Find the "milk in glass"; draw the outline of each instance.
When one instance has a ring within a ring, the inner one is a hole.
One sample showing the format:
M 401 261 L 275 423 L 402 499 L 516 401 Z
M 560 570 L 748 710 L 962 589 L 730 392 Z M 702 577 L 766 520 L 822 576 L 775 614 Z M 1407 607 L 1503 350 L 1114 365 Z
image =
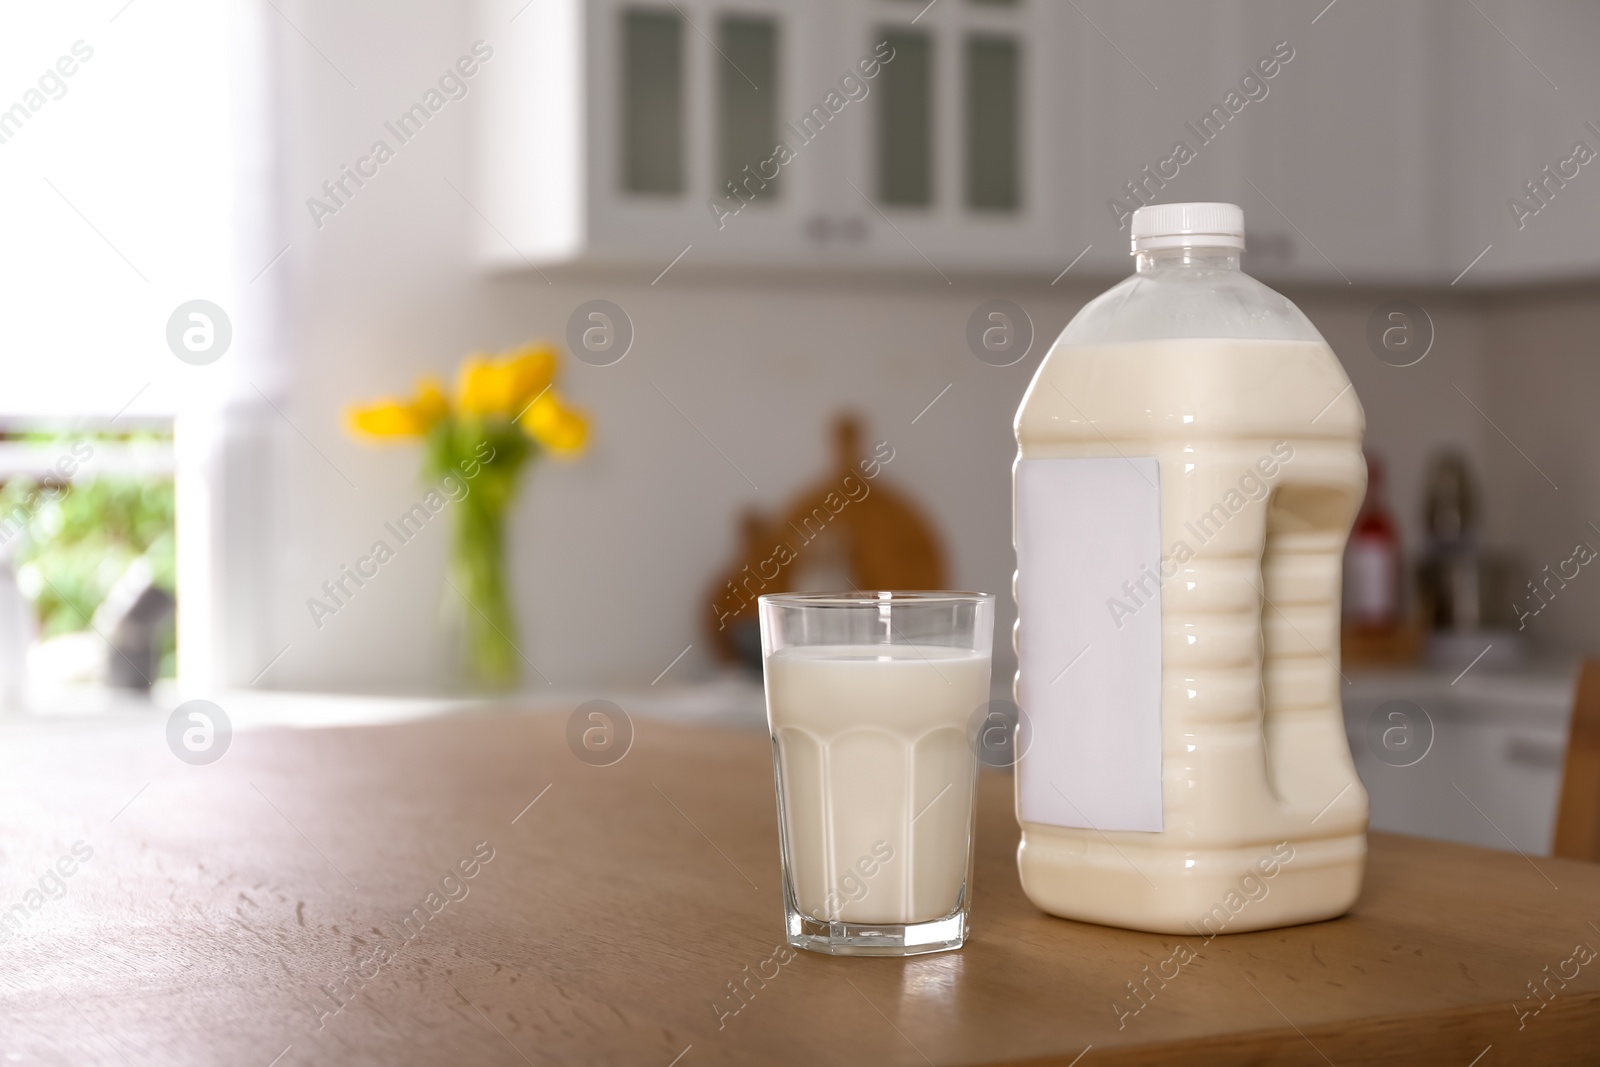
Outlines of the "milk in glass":
M 929 645 L 880 644 L 792 647 L 773 652 L 765 662 L 769 718 L 776 751 L 782 836 L 798 911 L 821 922 L 910 924 L 943 918 L 955 910 L 966 885 L 976 763 L 967 725 L 989 697 L 989 653 Z

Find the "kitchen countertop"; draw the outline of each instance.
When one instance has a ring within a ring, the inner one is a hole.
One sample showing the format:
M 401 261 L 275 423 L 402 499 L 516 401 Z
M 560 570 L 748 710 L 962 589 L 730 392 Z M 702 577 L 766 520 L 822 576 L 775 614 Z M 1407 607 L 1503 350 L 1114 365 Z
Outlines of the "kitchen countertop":
M 1514 669 L 1431 669 L 1419 667 L 1395 669 L 1347 668 L 1348 683 L 1341 692 L 1347 712 L 1352 706 L 1365 706 L 1377 701 L 1408 700 L 1445 714 L 1478 714 L 1512 720 L 1546 722 L 1563 727 L 1570 715 L 1579 664 L 1573 660 L 1555 659 L 1524 664 Z
M 1365 891 L 1351 915 L 1331 922 L 1213 939 L 1150 935 L 1052 919 L 1029 905 L 1016 882 L 1008 774 L 983 773 L 972 939 L 963 951 L 903 960 L 781 956 L 782 926 L 769 741 L 758 731 L 679 726 L 636 718 L 631 749 L 610 767 L 585 764 L 566 743 L 567 717 L 505 710 L 382 726 L 239 731 L 216 763 L 192 767 L 173 757 L 158 722 L 135 729 L 12 733 L 0 751 L 0 903 L 21 931 L 0 941 L 0 1063 L 31 1064 L 639 1064 L 686 1067 L 712 1063 L 1111 1064 L 1181 1062 L 1549 1064 L 1591 1062 L 1600 1031 L 1600 961 L 1574 964 L 1574 945 L 1600 946 L 1600 867 L 1374 833 Z M 1182 942 L 1196 955 L 1138 1004 L 1127 986 L 1172 958 Z M 739 1002 L 728 983 L 779 970 Z M 1537 1001 L 1527 983 L 1577 968 Z M 463 861 L 474 877 L 444 880 Z

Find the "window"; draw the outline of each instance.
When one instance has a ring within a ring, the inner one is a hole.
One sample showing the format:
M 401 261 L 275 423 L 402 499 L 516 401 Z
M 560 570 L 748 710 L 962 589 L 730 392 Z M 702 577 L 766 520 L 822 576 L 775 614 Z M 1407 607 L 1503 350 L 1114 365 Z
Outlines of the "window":
M 170 424 L 152 424 L 146 429 L 61 432 L 17 429 L 0 433 L 0 613 L 0 694 L 6 703 L 55 708 L 66 692 L 99 685 L 140 692 L 175 674 L 176 553 L 172 438 Z
M 104 602 L 110 590 L 146 552 L 155 588 L 182 572 L 186 685 L 247 684 L 277 647 L 263 653 L 243 620 L 261 616 L 277 560 L 257 555 L 237 566 L 234 530 L 258 530 L 270 516 L 267 479 L 245 486 L 223 482 L 240 464 L 223 450 L 224 433 L 241 435 L 265 403 L 252 385 L 282 382 L 271 326 L 278 318 L 280 287 L 293 260 L 282 198 L 320 195 L 315 186 L 279 188 L 273 141 L 239 132 L 271 127 L 270 45 L 282 22 L 270 8 L 186 2 L 109 10 L 91 23 L 72 5 L 8 5 L 0 19 L 0 66 L 25 72 L 2 109 L 42 86 L 48 101 L 3 145 L 0 197 L 30 209 L 9 213 L 0 263 L 0 290 L 7 298 L 0 336 L 0 478 L 8 494 L 0 523 L 0 548 L 14 575 L 0 595 L 0 634 L 0 649 L 28 648 L 28 633 L 55 643 L 35 666 L 30 685 L 49 688 L 55 678 L 71 696 L 37 703 L 45 711 L 122 705 L 111 687 L 65 684 L 77 660 L 74 644 L 105 654 L 107 642 L 82 619 L 122 617 Z M 182 359 L 168 332 L 185 303 L 212 302 L 232 319 L 231 347 L 208 365 Z M 112 513 L 133 516 L 147 533 L 145 505 L 168 514 L 173 497 L 186 548 L 172 557 L 143 535 L 110 543 Z M 63 511 L 94 504 L 84 513 L 47 516 L 27 490 L 71 478 Z M 168 503 L 113 488 L 110 479 L 159 480 Z M 74 444 L 95 453 L 69 476 L 59 473 Z M 56 559 L 77 553 L 80 578 L 59 576 Z M 28 564 L 76 602 L 66 610 Z M 17 531 L 38 517 L 41 540 Z M 174 160 L 181 160 L 185 180 L 174 181 Z M 310 214 L 292 223 L 316 230 Z M 130 655 L 149 676 L 151 661 Z M 19 581 L 40 595 L 22 598 Z M 0 664 L 0 683 L 16 674 Z M 87 566 L 100 553 L 106 569 Z

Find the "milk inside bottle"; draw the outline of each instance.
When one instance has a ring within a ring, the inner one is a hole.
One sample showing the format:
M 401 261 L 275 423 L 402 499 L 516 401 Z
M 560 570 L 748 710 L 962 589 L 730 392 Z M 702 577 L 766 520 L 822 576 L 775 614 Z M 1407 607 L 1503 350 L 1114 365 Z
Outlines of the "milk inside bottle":
M 1342 551 L 1364 491 L 1363 412 L 1338 359 L 1294 304 L 1240 271 L 1244 215 L 1235 205 L 1202 203 L 1147 206 L 1132 216 L 1136 273 L 1087 305 L 1066 327 L 1039 368 L 1016 415 L 1015 493 L 1017 700 L 1027 721 L 1016 777 L 1020 878 L 1026 894 L 1042 910 L 1069 918 L 1150 931 L 1208 936 L 1327 919 L 1346 912 L 1360 893 L 1368 799 L 1352 764 L 1342 718 L 1338 640 Z

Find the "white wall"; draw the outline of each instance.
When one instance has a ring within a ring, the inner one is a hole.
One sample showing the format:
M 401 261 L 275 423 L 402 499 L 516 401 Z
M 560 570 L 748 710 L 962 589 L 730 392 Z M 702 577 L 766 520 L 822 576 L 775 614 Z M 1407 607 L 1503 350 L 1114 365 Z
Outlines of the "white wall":
M 935 518 L 949 550 L 954 585 L 1001 593 L 1003 633 L 1009 633 L 1011 413 L 1048 342 L 1104 281 L 944 282 L 937 278 L 699 277 L 688 260 L 652 287 L 653 270 L 546 282 L 534 274 L 486 277 L 468 256 L 476 215 L 451 186 L 469 191 L 475 96 L 449 105 L 338 214 L 316 230 L 303 201 L 356 156 L 477 37 L 468 12 L 452 5 L 285 5 L 327 61 L 285 26 L 277 45 L 286 65 L 286 211 L 293 248 L 283 264 L 291 296 L 292 388 L 277 441 L 280 551 L 262 563 L 276 568 L 263 661 L 287 642 L 291 648 L 261 683 L 279 687 L 417 689 L 437 680 L 436 635 L 446 531 L 436 523 L 318 631 L 304 601 L 419 496 L 414 448 L 367 449 L 344 436 L 339 413 L 347 401 L 407 389 L 419 373 L 449 374 L 463 353 L 563 335 L 567 316 L 581 301 L 600 296 L 624 306 L 638 330 L 632 354 L 610 369 L 569 362 L 563 389 L 594 414 L 594 449 L 576 464 L 544 464 L 529 477 L 513 526 L 515 595 L 527 654 L 558 687 L 648 682 L 689 643 L 696 645 L 671 678 L 703 672 L 708 583 L 734 552 L 737 510 L 749 505 L 773 510 L 825 468 L 829 417 L 844 407 L 864 415 L 871 439 L 889 439 L 897 452 L 884 477 L 913 494 Z M 1418 544 L 1421 476 L 1430 449 L 1447 442 L 1467 449 L 1484 471 L 1499 463 L 1488 428 L 1455 387 L 1477 400 L 1510 384 L 1490 375 L 1486 312 L 1451 292 L 1420 295 L 1439 331 L 1432 353 L 1414 368 L 1389 368 L 1367 351 L 1363 330 L 1376 303 L 1404 294 L 1340 288 L 1291 293 L 1342 356 L 1368 413 L 1370 445 L 1391 463 L 1391 501 L 1410 545 Z M 1005 370 L 983 365 L 965 349 L 964 324 L 975 304 L 996 295 L 1016 300 L 1031 312 L 1040 338 L 1027 361 Z M 756 490 L 701 436 L 703 431 L 757 485 Z M 953 387 L 914 426 L 911 421 L 947 383 Z

